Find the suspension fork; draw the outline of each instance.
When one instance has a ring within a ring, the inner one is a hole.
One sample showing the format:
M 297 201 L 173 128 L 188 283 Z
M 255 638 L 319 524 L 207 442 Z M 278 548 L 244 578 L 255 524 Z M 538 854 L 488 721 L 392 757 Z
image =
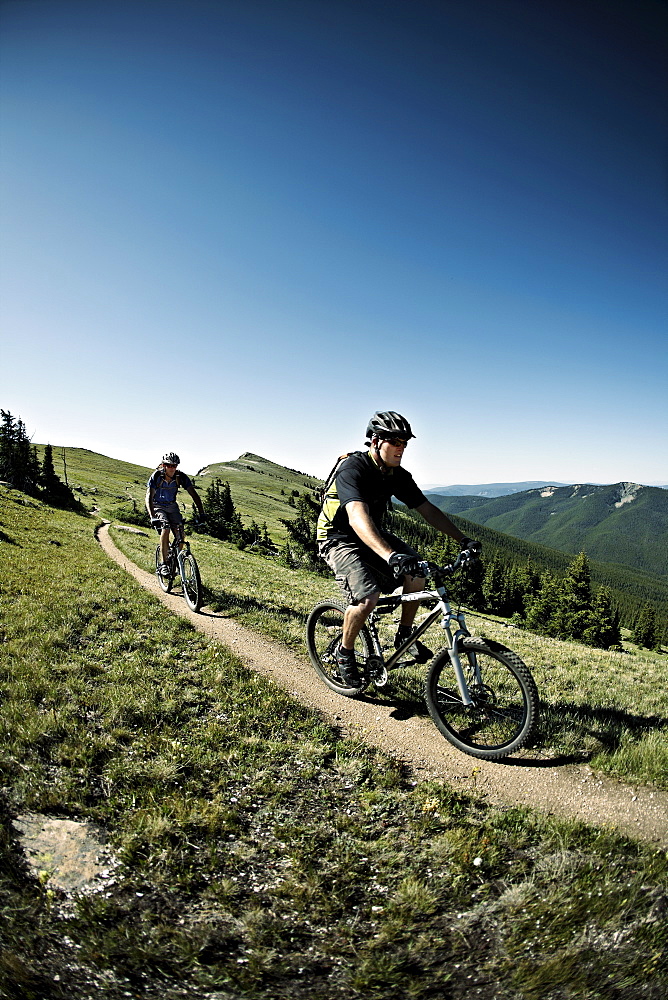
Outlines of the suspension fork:
M 471 707 L 473 703 L 463 669 L 460 657 L 457 648 L 460 640 L 470 635 L 465 627 L 462 616 L 453 612 L 446 600 L 445 603 L 442 625 L 448 639 L 448 653 L 453 669 L 462 702 L 465 707 Z M 475 681 L 480 682 L 479 672 L 477 662 L 474 658 L 473 664 Z M 453 636 L 450 625 L 453 620 L 459 625 Z

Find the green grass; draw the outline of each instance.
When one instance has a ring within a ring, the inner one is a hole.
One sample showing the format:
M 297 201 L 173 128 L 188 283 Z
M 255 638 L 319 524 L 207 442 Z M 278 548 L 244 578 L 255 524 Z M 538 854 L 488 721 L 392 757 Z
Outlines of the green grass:
M 196 474 L 185 463 L 184 468 L 203 498 L 208 486 L 217 478 L 230 483 L 234 503 L 247 526 L 252 519 L 262 526 L 265 522 L 274 544 L 282 545 L 288 535 L 280 518 L 291 519 L 296 512 L 289 502 L 292 491 L 305 492 L 320 482 L 314 477 L 285 468 L 251 453 L 246 453 L 237 460 L 212 464 Z M 54 468 L 62 480 L 66 479 L 87 510 L 96 510 L 102 516 L 114 518 L 121 516 L 120 510 L 133 502 L 143 509 L 147 481 L 153 469 L 111 458 L 85 449 L 53 446 Z M 184 512 L 189 512 L 192 505 L 189 495 L 183 489 L 178 496 Z M 40 462 L 43 457 L 44 445 L 36 445 Z
M 542 755 L 585 761 L 604 773 L 629 781 L 668 788 L 668 657 L 626 643 L 624 652 L 603 651 L 573 643 L 543 637 L 470 613 L 467 619 L 471 632 L 492 638 L 514 649 L 531 668 L 541 694 L 541 728 L 535 750 Z M 304 642 L 306 616 L 318 600 L 341 596 L 335 583 L 329 578 L 286 568 L 278 562 L 203 536 L 194 536 L 193 545 L 210 603 L 215 609 L 265 633 L 307 659 Z M 423 697 L 424 668 L 392 673 L 389 685 L 377 694 L 411 711 L 427 715 Z M 131 559 L 148 571 L 154 571 L 155 539 L 127 533 L 112 527 L 114 541 Z M 435 625 L 425 639 L 435 651 L 444 644 Z M 381 622 L 381 638 L 395 626 L 391 617 Z
M 434 782 L 415 783 L 392 758 L 338 734 L 334 728 L 167 611 L 103 554 L 93 539 L 94 520 L 52 510 L 0 487 L 2 535 L 0 670 L 0 995 L 37 1000 L 152 998 L 394 998 L 401 1000 L 450 997 L 659 999 L 668 988 L 667 947 L 668 860 L 665 853 L 598 830 L 514 808 L 500 811 Z M 28 811 L 93 820 L 103 828 L 120 864 L 100 892 L 66 894 L 27 872 L 11 829 L 10 818 Z M 328 581 L 277 575 L 276 608 L 306 604 Z M 234 597 L 250 620 L 261 614 L 255 602 L 270 575 L 248 553 L 237 556 L 258 574 L 257 590 Z M 197 554 L 231 570 L 233 549 L 197 539 Z M 296 619 L 286 614 L 286 633 L 298 633 Z

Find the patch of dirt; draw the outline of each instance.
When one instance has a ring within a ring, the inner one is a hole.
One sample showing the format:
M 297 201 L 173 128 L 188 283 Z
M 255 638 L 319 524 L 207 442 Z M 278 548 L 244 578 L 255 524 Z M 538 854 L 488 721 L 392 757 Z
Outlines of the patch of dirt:
M 203 606 L 199 615 L 190 611 L 179 594 L 163 594 L 155 576 L 138 568 L 112 543 L 106 522 L 96 534 L 104 551 L 176 614 L 181 615 L 209 637 L 224 643 L 252 669 L 269 677 L 303 703 L 321 712 L 342 730 L 376 746 L 408 765 L 417 779 L 440 779 L 485 798 L 491 803 L 523 805 L 563 817 L 577 819 L 596 826 L 612 828 L 625 835 L 668 849 L 668 793 L 646 787 L 629 785 L 603 777 L 585 765 L 562 763 L 535 751 L 496 762 L 478 760 L 458 752 L 440 734 L 429 718 L 402 718 L 391 704 L 376 702 L 371 696 L 358 700 L 345 699 L 324 686 L 310 666 L 286 648 Z
M 19 836 L 27 861 L 38 877 L 66 892 L 90 887 L 96 880 L 108 878 L 115 862 L 110 852 L 104 845 L 102 832 L 92 824 L 70 820 L 57 819 L 37 814 L 27 814 L 16 819 L 13 824 Z

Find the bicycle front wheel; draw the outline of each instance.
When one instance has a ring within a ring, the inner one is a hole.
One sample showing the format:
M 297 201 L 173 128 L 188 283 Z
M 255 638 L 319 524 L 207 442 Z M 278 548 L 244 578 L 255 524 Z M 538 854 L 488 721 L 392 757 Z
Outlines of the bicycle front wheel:
M 161 588 L 165 593 L 169 593 L 171 591 L 173 583 L 173 575 L 171 571 L 171 558 L 168 564 L 170 567 L 170 576 L 162 576 L 159 570 L 162 563 L 162 556 L 161 547 L 159 544 L 156 548 L 155 558 L 157 579 Z
M 199 570 L 194 556 L 190 552 L 182 558 L 182 583 L 183 593 L 186 603 L 192 611 L 198 612 L 201 606 L 203 596 L 202 585 Z
M 438 729 L 455 747 L 477 758 L 498 760 L 518 750 L 531 739 L 538 721 L 538 692 L 532 675 L 518 655 L 497 642 L 468 636 L 459 646 L 460 657 L 473 705 L 466 708 L 462 702 L 448 650 L 444 650 L 434 661 L 427 676 L 425 694 L 428 710 Z
M 306 635 L 308 651 L 315 670 L 327 686 L 339 694 L 349 697 L 358 697 L 362 692 L 364 687 L 350 687 L 342 678 L 336 665 L 336 652 L 342 636 L 345 606 L 333 601 L 319 603 L 313 610 L 307 619 Z M 355 648 L 358 670 L 362 674 L 367 658 L 372 652 L 372 640 L 365 625 L 356 639 Z

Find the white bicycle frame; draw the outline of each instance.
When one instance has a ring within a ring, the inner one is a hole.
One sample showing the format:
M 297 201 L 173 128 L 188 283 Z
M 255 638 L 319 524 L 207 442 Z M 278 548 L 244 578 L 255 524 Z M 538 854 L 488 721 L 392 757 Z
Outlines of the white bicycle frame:
M 471 707 L 473 703 L 457 649 L 458 641 L 470 635 L 466 627 L 464 611 L 454 612 L 449 603 L 445 587 L 441 584 L 435 590 L 381 597 L 366 624 L 372 638 L 375 650 L 375 655 L 379 657 L 388 671 L 404 665 L 401 659 L 415 641 L 441 616 L 441 627 L 447 636 L 447 648 L 462 702 L 465 707 Z M 438 604 L 433 610 L 415 629 L 407 640 L 387 660 L 383 657 L 382 650 L 375 623 L 376 615 L 389 613 L 402 604 L 410 602 L 426 603 L 435 600 Z M 477 683 L 481 683 L 477 663 L 473 653 L 474 676 Z M 456 622 L 458 626 L 453 635 L 451 622 Z

